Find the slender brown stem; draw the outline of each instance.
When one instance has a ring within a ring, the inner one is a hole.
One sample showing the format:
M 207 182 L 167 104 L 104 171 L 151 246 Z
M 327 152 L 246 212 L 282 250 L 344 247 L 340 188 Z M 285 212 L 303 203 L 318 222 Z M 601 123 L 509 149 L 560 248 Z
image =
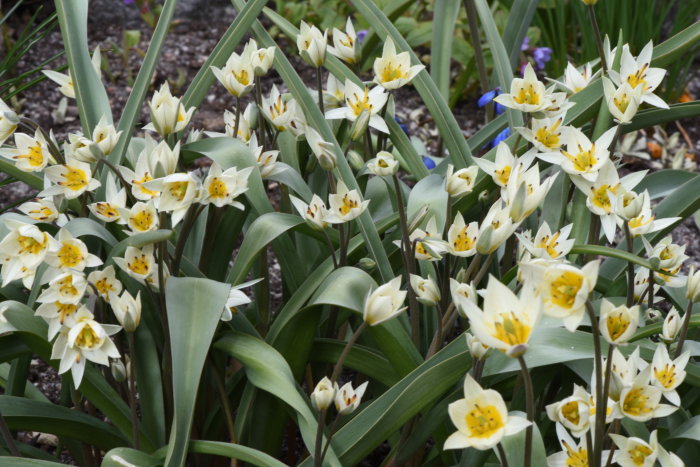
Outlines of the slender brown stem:
M 603 74 L 607 74 L 609 69 L 604 50 L 603 43 L 599 26 L 597 20 L 594 8 L 594 5 L 589 5 L 588 8 L 589 16 L 591 20 L 598 49 L 600 56 L 601 62 L 601 66 Z
M 681 355 L 685 340 L 686 340 L 688 330 L 693 307 L 693 301 L 689 300 L 688 306 L 683 322 L 679 339 L 679 341 L 677 345 L 674 359 L 679 357 Z
M 524 467 L 531 467 L 532 458 L 531 460 L 534 417 L 534 392 L 531 377 L 524 358 L 521 354 L 518 359 L 521 369 L 526 395 L 526 401 L 527 419 L 532 423 L 526 429 L 525 450 Z
M 652 308 L 653 307 L 654 299 L 654 272 L 651 268 L 649 271 L 649 276 L 648 281 L 649 279 L 648 288 L 648 305 L 647 303 L 648 308 Z M 639 300 L 642 301 L 644 300 Z
M 322 467 L 323 428 L 325 424 L 327 409 L 322 409 L 319 413 L 317 429 L 315 441 L 314 456 L 313 455 L 314 463 L 314 467 Z
M 127 332 L 127 339 L 129 354 L 132 364 L 128 375 L 129 379 L 129 402 L 131 411 L 132 425 L 132 436 L 134 449 L 138 450 L 140 449 L 139 428 L 139 420 L 137 410 L 135 371 L 133 362 L 136 355 L 134 337 L 132 332 Z
M 488 270 L 490 265 L 495 256 L 495 252 L 489 254 L 476 275 L 473 281 L 475 288 L 479 283 Z
M 317 80 L 318 102 L 321 113 L 321 114 L 325 115 L 323 97 L 322 74 L 322 68 L 318 66 L 316 76 Z
M 238 131 L 240 124 L 240 117 L 241 113 L 240 104 L 240 97 L 236 95 L 236 106 L 235 121 L 234 126 L 233 137 L 236 138 L 238 137 Z
M 594 345 L 595 359 L 596 393 L 596 428 L 600 427 L 600 429 L 596 429 L 593 447 L 594 454 L 592 460 L 591 467 L 600 467 L 601 455 L 601 447 L 605 418 L 605 414 L 604 410 L 606 405 L 603 401 L 603 382 L 602 359 L 600 339 L 600 334 L 598 326 L 598 319 L 591 303 L 587 301 L 585 306 L 591 322 L 591 327 Z
M 507 457 L 506 456 L 502 443 L 498 443 L 497 445 L 497 449 L 499 454 L 500 460 L 502 467 L 508 467 Z
M 12 456 L 18 457 L 22 457 L 22 456 L 13 438 L 10 430 L 2 414 L 0 414 L 0 431 L 7 446 Z
M 334 368 L 331 378 L 331 382 L 334 383 L 336 382 L 342 370 L 344 362 L 353 344 L 356 342 L 360 335 L 368 325 L 364 320 L 363 322 L 356 330 L 348 341 L 339 358 Z
M 330 446 L 331 441 L 335 432 L 336 427 L 340 417 L 340 414 L 337 414 L 333 422 L 329 431 L 329 435 L 320 457 L 321 464 Z
M 338 269 L 339 266 L 336 257 L 335 253 L 335 249 L 327 233 L 324 228 L 322 231 L 327 245 L 333 261 L 334 269 Z
M 627 266 L 627 274 L 628 278 L 627 283 L 627 298 L 626 303 L 627 307 L 633 306 L 634 300 L 634 272 L 633 263 L 630 261 L 628 261 Z M 624 223 L 624 230 L 626 241 L 627 250 L 631 255 L 633 252 L 633 239 L 627 220 Z

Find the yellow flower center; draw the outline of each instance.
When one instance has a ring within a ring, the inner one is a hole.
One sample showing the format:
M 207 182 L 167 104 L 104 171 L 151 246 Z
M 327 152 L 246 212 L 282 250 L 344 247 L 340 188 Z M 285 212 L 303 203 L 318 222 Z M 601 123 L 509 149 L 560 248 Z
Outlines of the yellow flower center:
M 561 146 L 560 141 L 560 133 L 557 131 L 562 121 L 563 120 L 559 119 L 550 127 L 542 127 L 537 130 L 535 134 L 535 140 L 539 142 L 546 147 L 550 149 L 556 149 Z
M 55 212 L 46 206 L 42 206 L 36 209 L 28 211 L 28 215 L 32 218 L 36 220 L 45 220 L 53 216 Z
M 629 453 L 631 460 L 636 464 L 634 465 L 640 466 L 644 465 L 646 458 L 654 452 L 650 447 L 643 445 L 635 445 L 632 449 L 628 450 L 628 455 Z
M 353 208 L 357 208 L 359 205 L 358 201 L 351 198 L 346 193 L 342 200 L 342 204 L 339 208 L 340 213 L 344 216 L 348 214 Z
M 83 170 L 76 167 L 65 165 L 66 172 L 63 175 L 65 181 L 59 182 L 59 184 L 68 188 L 74 191 L 80 190 L 84 188 L 88 185 L 88 178 L 86 174 Z
M 19 235 L 17 240 L 19 247 L 19 254 L 38 254 L 46 248 L 47 244 L 47 239 L 45 233 L 43 242 L 38 242 L 32 237 Z
M 80 248 L 76 245 L 72 243 L 63 243 L 57 255 L 60 263 L 61 267 L 68 268 L 72 268 L 76 267 L 85 259 L 82 253 Z
M 669 247 L 664 247 L 659 254 L 660 259 L 665 261 L 673 258 L 674 255 Z
M 580 421 L 579 406 L 579 402 L 574 400 L 564 404 L 561 410 L 562 416 L 574 425 L 578 425 Z
M 584 448 L 578 448 L 572 447 L 564 441 L 562 442 L 567 452 L 566 467 L 588 467 L 588 461 L 587 450 Z
M 57 312 L 60 324 L 64 324 L 67 317 L 68 317 L 77 311 L 77 305 L 71 304 L 64 304 L 59 302 L 55 302 L 56 312 Z
M 613 312 L 608 315 L 606 322 L 607 330 L 611 340 L 615 341 L 626 332 L 629 327 L 631 323 L 628 316 L 622 311 Z
M 500 169 L 496 169 L 494 173 L 495 177 L 499 183 L 503 186 L 505 186 L 506 185 L 509 179 L 512 170 L 512 166 L 507 165 Z
M 59 281 L 59 294 L 66 296 L 73 296 L 78 295 L 78 290 L 73 284 L 73 280 L 71 274 Z
M 532 84 L 521 87 L 518 93 L 512 97 L 514 101 L 519 104 L 540 105 L 541 97 Z
M 220 178 L 216 177 L 211 180 L 209 184 L 208 189 L 209 196 L 212 198 L 224 198 L 228 195 L 228 191 L 225 183 L 220 179 Z
M 101 344 L 102 340 L 89 325 L 85 325 L 81 330 L 75 340 L 75 343 L 78 347 L 90 349 Z
M 107 277 L 105 277 L 95 282 L 95 287 L 101 295 L 107 297 L 110 291 L 115 291 L 115 289 Z
M 556 232 L 552 237 L 546 235 L 542 237 L 540 241 L 536 246 L 539 248 L 545 249 L 547 253 L 552 259 L 556 259 L 560 256 L 560 252 L 556 249 L 559 244 L 558 239 L 560 235 L 560 232 Z
M 618 110 L 623 113 L 625 113 L 631 101 L 630 98 L 627 93 L 623 93 L 620 98 L 614 97 L 613 99 L 613 103 Z
M 512 346 L 520 344 L 526 344 L 529 338 L 531 331 L 531 327 L 523 322 L 512 312 L 503 312 L 498 315 L 499 320 L 494 323 L 495 330 L 494 337 L 499 340 Z
M 105 217 L 110 218 L 115 218 L 119 217 L 119 214 L 115 208 L 109 203 L 101 202 L 95 203 L 95 211 L 99 214 Z
M 585 151 L 582 146 L 578 145 L 579 152 L 575 155 L 563 150 L 561 152 L 573 165 L 576 170 L 580 172 L 587 172 L 593 168 L 597 162 L 597 158 L 594 156 L 595 152 L 595 145 L 593 144 L 589 150 Z
M 465 417 L 467 427 L 472 437 L 481 438 L 487 438 L 491 436 L 499 430 L 505 427 L 502 417 L 496 406 L 491 405 L 483 407 L 475 404 L 474 409 L 467 413 Z
M 131 184 L 139 187 L 140 191 L 145 195 L 152 197 L 158 195 L 159 191 L 150 190 L 142 185 L 154 179 L 149 172 L 145 172 L 141 178 L 137 179 L 131 180 Z
M 470 237 L 467 233 L 467 228 L 468 227 L 464 226 L 457 235 L 453 243 L 454 250 L 459 251 L 467 251 L 473 249 L 475 245 L 477 237 Z
M 381 82 L 385 83 L 400 79 L 405 79 L 408 77 L 408 73 L 398 64 L 394 65 L 390 60 L 384 66 L 382 70 L 380 78 Z
M 622 404 L 623 412 L 635 416 L 643 415 L 652 412 L 652 408 L 647 405 L 648 397 L 645 393 L 644 389 L 640 387 L 635 387 L 627 393 Z
M 183 200 L 186 194 L 189 183 L 185 181 L 180 181 L 176 182 L 172 182 L 169 187 L 169 191 L 172 197 L 179 201 Z
M 628 83 L 634 90 L 639 84 L 643 85 L 643 90 L 646 91 L 649 87 L 646 82 L 645 77 L 646 79 L 646 71 L 649 64 L 646 64 L 641 68 L 634 75 L 630 75 L 626 78 Z
M 348 105 L 352 110 L 355 116 L 357 117 L 361 114 L 364 109 L 371 113 L 374 105 L 369 102 L 369 88 L 366 86 L 362 97 L 358 96 L 357 93 L 353 93 L 352 98 L 345 98 Z
M 660 368 L 654 368 L 654 374 L 657 380 L 664 388 L 669 389 L 673 388 L 676 381 L 676 377 L 675 364 L 667 364 Z
M 142 231 L 146 231 L 150 229 L 153 225 L 154 217 L 152 212 L 147 210 L 143 210 L 131 217 L 130 222 L 131 226 L 137 230 Z
M 245 86 L 246 86 L 250 83 L 250 79 L 249 74 L 246 69 L 242 69 L 238 72 L 234 71 L 231 72 L 236 80 L 241 84 Z
M 612 208 L 611 202 L 608 193 L 608 191 L 615 193 L 620 185 L 618 184 L 612 186 L 608 184 L 604 184 L 597 188 L 591 187 L 592 193 L 592 198 L 591 200 L 594 205 L 602 209 L 606 212 L 610 212 Z
M 269 108 L 272 119 L 277 118 L 283 114 L 287 111 L 287 107 L 285 101 L 284 103 L 280 95 L 271 107 Z
M 570 271 L 566 271 L 550 283 L 550 301 L 554 304 L 560 307 L 569 309 L 572 308 L 575 302 L 577 294 L 583 285 L 583 276 L 576 272 Z
M 26 159 L 31 167 L 39 167 L 43 165 L 44 161 L 44 157 L 42 148 L 40 144 L 36 144 L 36 145 L 28 148 L 28 153 L 16 156 L 15 159 Z
M 378 166 L 382 168 L 386 168 L 389 167 L 388 163 L 383 159 L 379 159 L 377 163 Z
M 129 269 L 136 274 L 141 275 L 147 275 L 150 271 L 151 267 L 149 262 L 145 254 L 143 254 L 139 257 L 135 257 L 132 262 L 127 264 Z
M 638 228 L 645 226 L 649 224 L 654 221 L 655 217 L 656 216 L 652 216 L 648 218 L 645 218 L 644 215 L 641 215 L 637 217 L 632 219 L 628 222 L 628 224 L 631 229 Z

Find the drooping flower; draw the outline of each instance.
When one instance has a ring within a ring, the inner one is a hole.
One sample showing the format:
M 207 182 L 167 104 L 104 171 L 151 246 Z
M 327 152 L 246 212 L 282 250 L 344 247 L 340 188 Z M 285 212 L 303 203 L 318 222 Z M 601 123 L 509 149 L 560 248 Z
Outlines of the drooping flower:
M 451 403 L 448 407 L 448 413 L 457 431 L 450 435 L 445 442 L 443 449 L 462 449 L 472 447 L 481 450 L 487 450 L 496 446 L 506 436 L 515 434 L 529 426 L 530 422 L 522 417 L 509 415 L 503 398 L 497 391 L 490 389 L 485 390 L 467 373 L 464 384 L 464 398 Z
M 510 215 L 510 208 L 503 204 L 503 200 L 497 200 L 491 207 L 484 218 L 480 226 L 478 240 L 476 246 L 477 251 L 482 254 L 491 254 L 513 234 L 519 225 L 519 223 L 514 223 Z
M 51 70 L 42 70 L 42 73 L 51 80 L 60 86 L 59 91 L 65 96 L 72 99 L 76 98 L 74 84 L 71 75 L 70 70 L 65 74 Z M 100 48 L 97 46 L 93 52 L 91 63 L 93 68 L 99 77 L 101 77 L 101 57 Z
M 400 289 L 401 285 L 401 277 L 399 276 L 373 290 L 370 291 L 365 301 L 363 312 L 363 318 L 366 323 L 372 326 L 382 323 L 393 318 L 406 309 L 403 305 L 407 294 L 407 292 Z

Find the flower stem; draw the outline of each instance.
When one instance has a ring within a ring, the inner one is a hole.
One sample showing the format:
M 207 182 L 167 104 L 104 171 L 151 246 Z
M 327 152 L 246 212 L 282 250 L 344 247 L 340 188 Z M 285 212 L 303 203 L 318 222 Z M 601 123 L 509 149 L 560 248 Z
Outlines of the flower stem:
M 652 308 L 653 307 L 654 299 L 654 271 L 650 269 L 649 271 L 648 286 L 648 305 L 647 303 L 648 308 Z M 644 301 L 643 300 L 640 296 L 640 301 Z
M 631 307 L 634 302 L 634 272 L 633 263 L 630 261 L 628 261 L 627 266 L 627 274 L 628 278 L 627 283 L 627 299 L 626 303 L 627 307 Z M 627 250 L 631 255 L 633 252 L 633 238 L 627 222 L 626 220 L 624 223 L 624 230 L 626 241 Z
M 588 8 L 589 15 L 594 32 L 595 37 L 601 61 L 601 66 L 603 74 L 607 74 L 609 69 L 607 61 L 605 55 L 603 46 L 603 42 L 600 30 L 593 5 L 589 5 Z
M 502 443 L 498 443 L 497 445 L 497 449 L 499 454 L 500 460 L 502 467 L 508 467 L 508 464 L 505 452 L 503 448 Z
M 527 418 L 531 423 L 526 429 L 524 467 L 531 467 L 533 429 L 534 419 L 534 394 L 532 380 L 525 361 L 523 355 L 519 355 L 518 360 L 521 368 L 526 394 L 526 402 Z
M 321 113 L 321 114 L 325 115 L 323 97 L 322 74 L 322 68 L 318 66 L 316 76 L 317 80 L 318 96 L 318 102 Z
M 327 409 L 322 409 L 319 413 L 317 429 L 315 442 L 314 455 L 313 457 L 314 461 L 314 467 L 322 467 L 322 457 L 323 435 L 323 428 L 324 428 Z
M 594 345 L 595 361 L 596 393 L 596 427 L 600 422 L 599 418 L 602 417 L 603 428 L 604 426 L 605 415 L 604 408 L 605 404 L 603 401 L 603 383 L 602 360 L 600 340 L 600 334 L 598 326 L 598 319 L 590 301 L 586 301 L 586 309 L 590 319 Z M 600 447 L 602 442 L 602 430 L 596 430 L 593 447 L 594 455 L 590 467 L 600 467 L 601 453 Z
M 477 12 L 474 4 L 474 0 L 464 0 L 464 4 L 467 16 L 471 43 L 474 51 L 474 55 L 482 94 L 488 93 L 489 89 L 488 78 L 481 42 L 478 25 Z M 493 117 L 493 104 L 489 103 L 486 108 L 487 110 L 487 121 Z
M 686 339 L 693 307 L 693 301 L 689 300 L 688 306 L 683 322 L 679 339 L 678 345 L 677 345 L 674 359 L 679 357 L 681 353 Z
M 353 344 L 356 342 L 360 335 L 368 325 L 364 320 L 363 322 L 356 330 L 347 343 L 334 367 L 334 369 L 331 378 L 331 382 L 334 383 L 336 382 L 342 370 L 344 362 Z
M 0 431 L 7 446 L 12 456 L 17 457 L 22 457 L 22 456 L 16 445 L 15 441 L 12 436 L 11 432 L 2 414 L 0 414 Z
M 472 281 L 475 288 L 479 283 L 488 270 L 491 263 L 495 256 L 495 252 L 489 254 L 479 270 L 476 275 L 473 281 Z
M 322 232 L 323 234 L 331 256 L 333 261 L 334 269 L 338 269 L 339 266 L 336 257 L 335 253 L 335 249 L 328 235 L 324 229 Z
M 133 367 L 133 360 L 136 355 L 134 337 L 132 332 L 127 332 L 127 340 L 130 358 L 132 363 L 132 367 L 129 372 L 129 401 L 131 412 L 133 445 L 134 449 L 138 450 L 140 449 L 139 428 L 139 421 L 137 412 L 136 391 L 135 370 Z
M 186 241 L 194 225 L 197 218 L 206 205 L 201 205 L 199 206 L 192 204 L 187 212 L 179 235 L 174 254 L 171 273 L 176 277 L 179 273 L 179 269 Z M 158 284 L 162 287 L 164 284 Z
M 236 108 L 235 119 L 233 135 L 235 139 L 236 138 L 238 137 L 238 132 L 240 121 L 240 113 L 241 115 L 240 106 L 240 97 L 236 95 Z

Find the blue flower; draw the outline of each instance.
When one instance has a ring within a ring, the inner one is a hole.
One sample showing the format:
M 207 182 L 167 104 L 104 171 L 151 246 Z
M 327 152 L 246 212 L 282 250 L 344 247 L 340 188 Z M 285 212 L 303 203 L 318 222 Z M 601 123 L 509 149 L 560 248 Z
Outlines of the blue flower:
M 496 136 L 493 140 L 482 147 L 483 148 L 491 148 L 495 147 L 501 142 L 507 139 L 511 134 L 511 132 L 509 127 L 507 127 Z
M 552 53 L 552 49 L 548 47 L 536 47 L 533 52 L 533 58 L 535 62 L 537 68 L 541 70 L 545 68 L 546 63 L 550 61 Z
M 496 88 L 482 95 L 479 99 L 477 103 L 479 108 L 481 108 L 493 101 L 495 97 L 502 93 L 499 87 Z M 503 113 L 505 109 L 501 104 L 495 102 L 495 111 L 498 116 Z
M 400 127 L 406 135 L 409 135 L 408 127 L 406 124 L 402 123 L 398 116 L 395 116 L 394 119 L 399 125 Z
M 530 40 L 528 36 L 525 36 L 521 45 L 521 51 L 526 51 L 529 47 L 529 42 Z
M 431 158 L 425 155 L 422 155 L 421 157 L 424 164 L 428 170 L 433 170 L 436 166 L 436 165 L 435 161 Z
M 359 30 L 356 35 L 358 40 L 360 44 L 362 44 L 368 32 L 368 30 Z

